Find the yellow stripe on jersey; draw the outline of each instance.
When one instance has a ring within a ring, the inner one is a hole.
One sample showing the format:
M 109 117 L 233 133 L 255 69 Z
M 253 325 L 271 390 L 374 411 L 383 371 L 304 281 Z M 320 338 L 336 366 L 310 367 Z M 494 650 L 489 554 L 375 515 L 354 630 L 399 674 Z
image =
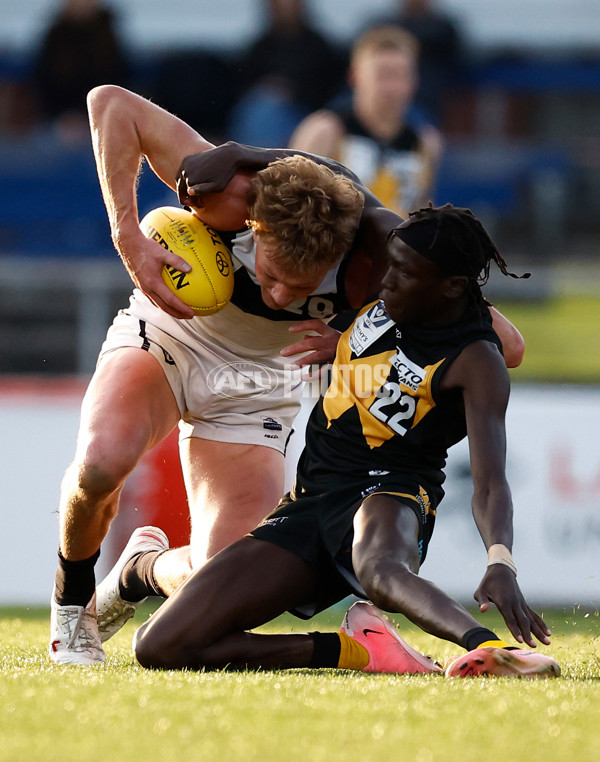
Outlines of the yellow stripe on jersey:
M 385 416 L 375 414 L 370 409 L 377 398 L 379 408 L 386 408 L 389 404 L 379 398 L 378 394 L 389 377 L 393 360 L 397 355 L 396 351 L 390 350 L 374 355 L 361 354 L 353 359 L 350 344 L 351 328 L 340 337 L 335 361 L 332 367 L 331 381 L 323 400 L 323 410 L 328 422 L 328 427 L 350 409 L 356 407 L 360 419 L 362 432 L 366 442 L 371 449 L 378 447 L 398 433 L 402 433 L 402 429 L 390 427 Z M 444 361 L 443 359 L 437 363 L 423 368 L 424 374 L 416 392 L 404 383 L 396 384 L 406 399 L 414 400 L 415 408 L 406 418 L 403 428 L 407 430 L 414 427 L 435 407 L 431 387 L 435 372 Z M 369 305 L 362 314 L 373 306 Z
M 412 424 L 411 428 L 417 425 L 424 417 L 427 413 L 435 407 L 435 403 L 432 396 L 431 386 L 435 372 L 442 364 L 445 360 L 445 358 L 433 365 L 425 366 L 426 375 L 424 380 L 421 385 L 424 390 L 423 396 L 419 395 L 416 412 Z
M 332 368 L 332 377 L 330 385 L 323 398 L 323 410 L 327 418 L 329 428 L 332 422 L 342 416 L 345 412 L 353 407 L 357 408 L 361 422 L 363 435 L 371 448 L 378 446 L 392 437 L 395 433 L 382 422 L 372 416 L 368 409 L 375 400 L 378 392 L 389 374 L 391 357 L 396 353 L 392 350 L 368 357 L 360 357 L 350 360 L 350 353 L 345 334 L 344 346 L 338 348 L 338 356 Z M 356 391 L 362 395 L 357 396 Z

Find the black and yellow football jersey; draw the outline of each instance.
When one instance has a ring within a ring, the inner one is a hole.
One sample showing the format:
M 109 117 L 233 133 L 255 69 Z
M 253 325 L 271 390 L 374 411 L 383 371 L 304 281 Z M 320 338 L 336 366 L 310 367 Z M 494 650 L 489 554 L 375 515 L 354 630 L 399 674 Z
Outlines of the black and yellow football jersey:
M 440 382 L 447 368 L 466 345 L 482 340 L 493 342 L 501 349 L 501 343 L 492 327 L 487 306 L 474 307 L 458 322 L 433 328 L 399 327 L 388 315 L 382 302 L 378 301 L 367 306 L 340 339 L 328 389 L 313 410 L 307 426 L 306 445 L 299 464 L 298 476 L 300 483 L 314 490 L 321 481 L 331 483 L 332 474 L 338 473 L 342 477 L 385 473 L 410 474 L 422 484 L 438 486 L 443 483 L 448 448 L 466 436 L 466 424 L 461 393 L 440 392 Z

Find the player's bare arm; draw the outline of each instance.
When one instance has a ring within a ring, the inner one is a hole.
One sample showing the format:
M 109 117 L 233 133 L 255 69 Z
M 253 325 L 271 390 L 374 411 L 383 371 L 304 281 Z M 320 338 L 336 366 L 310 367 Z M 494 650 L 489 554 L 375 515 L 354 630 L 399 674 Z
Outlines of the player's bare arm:
M 188 265 L 177 256 L 144 236 L 140 231 L 136 189 L 136 183 L 142 160 L 146 157 L 152 169 L 165 184 L 174 189 L 176 173 L 183 157 L 192 152 L 204 151 L 213 146 L 184 122 L 142 97 L 117 86 L 105 85 L 93 89 L 88 96 L 88 107 L 93 147 L 103 196 L 109 219 L 113 241 L 134 284 L 146 293 L 154 303 L 176 318 L 194 317 L 194 312 L 168 289 L 162 279 L 162 269 L 165 264 L 187 271 Z
M 364 193 L 364 188 L 355 174 L 339 163 L 326 157 L 314 155 L 305 151 L 286 148 L 266 148 L 244 145 L 231 140 L 214 148 L 209 152 L 201 152 L 186 156 L 182 161 L 177 174 L 177 188 L 181 203 L 197 205 L 199 199 L 208 193 L 217 193 L 223 191 L 236 173 L 242 170 L 257 172 L 265 168 L 273 161 L 290 156 L 301 155 L 311 159 L 351 178 Z
M 492 318 L 493 328 L 499 337 L 502 343 L 505 364 L 507 368 L 516 368 L 522 363 L 525 350 L 525 344 L 523 336 L 515 326 L 500 312 L 492 306 L 488 307 Z
M 176 176 L 177 189 L 181 203 L 197 205 L 204 194 L 222 192 L 239 170 L 249 170 L 255 172 L 265 168 L 272 161 L 297 153 L 286 149 L 271 149 L 249 146 L 232 141 L 228 141 L 205 153 L 203 151 L 185 156 L 177 169 Z
M 505 472 L 506 448 L 505 416 L 510 386 L 506 366 L 496 347 L 486 342 L 478 342 L 466 347 L 452 364 L 443 380 L 441 389 L 461 389 L 464 402 L 474 491 L 472 502 L 473 516 L 487 551 L 493 545 L 503 545 L 511 552 L 513 539 L 513 512 L 511 495 Z M 518 585 L 516 574 L 506 565 L 498 563 L 488 566 L 475 595 L 482 611 L 486 611 L 491 603 L 495 604 L 516 640 L 535 648 L 534 637 L 547 645 L 550 632 L 542 618 L 528 606 Z

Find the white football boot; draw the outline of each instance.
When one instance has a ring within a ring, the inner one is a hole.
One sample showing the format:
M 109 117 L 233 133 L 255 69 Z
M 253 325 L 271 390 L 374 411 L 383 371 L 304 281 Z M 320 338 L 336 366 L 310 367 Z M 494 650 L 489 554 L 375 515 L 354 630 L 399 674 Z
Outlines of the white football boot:
M 97 614 L 100 642 L 105 642 L 118 632 L 133 615 L 139 606 L 146 598 L 136 602 L 125 601 L 120 594 L 119 582 L 124 567 L 132 557 L 142 552 L 151 551 L 163 551 L 169 549 L 169 542 L 167 536 L 160 528 L 148 526 L 138 528 L 134 531 L 119 558 L 104 580 L 97 587 Z
M 63 606 L 56 603 L 54 590 L 51 600 L 51 633 L 49 649 L 49 655 L 51 660 L 58 664 L 73 664 L 85 666 L 104 662 L 106 657 L 101 644 L 96 615 L 96 594 L 94 594 L 86 607 L 74 605 Z

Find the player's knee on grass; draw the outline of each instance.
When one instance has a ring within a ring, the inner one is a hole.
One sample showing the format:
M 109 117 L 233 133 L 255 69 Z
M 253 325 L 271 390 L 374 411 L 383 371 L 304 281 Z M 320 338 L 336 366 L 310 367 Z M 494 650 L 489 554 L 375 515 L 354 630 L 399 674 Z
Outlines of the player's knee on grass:
M 168 665 L 164 664 L 158 659 L 158 655 L 153 643 L 153 638 L 147 632 L 149 621 L 138 629 L 134 634 L 132 645 L 135 658 L 141 666 L 151 669 L 153 668 L 160 669 L 168 668 Z
M 164 640 L 161 636 L 161 629 L 156 627 L 152 617 L 135 632 L 132 645 L 135 657 L 140 665 L 149 669 L 181 669 L 189 666 L 187 656 L 178 643 L 171 638 Z

